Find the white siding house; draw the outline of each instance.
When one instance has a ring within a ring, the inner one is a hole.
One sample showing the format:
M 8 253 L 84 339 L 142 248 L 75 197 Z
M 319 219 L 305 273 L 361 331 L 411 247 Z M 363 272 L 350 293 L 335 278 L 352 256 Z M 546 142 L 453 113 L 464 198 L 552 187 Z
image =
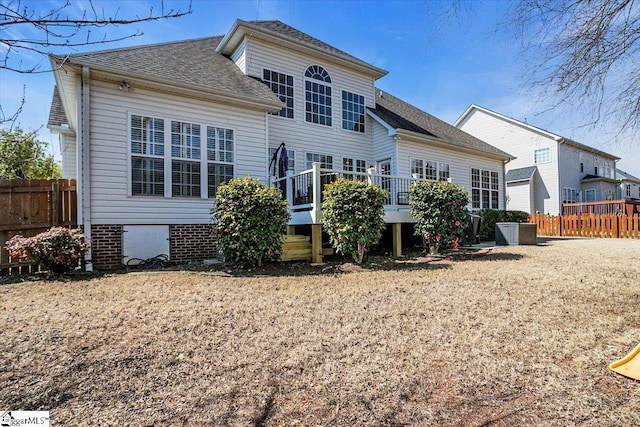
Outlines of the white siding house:
M 60 135 L 64 177 L 78 179 L 78 219 L 92 245 L 87 259 L 98 268 L 116 268 L 131 259 L 166 253 L 173 261 L 189 261 L 215 257 L 215 243 L 208 232 L 216 187 L 234 177 L 252 176 L 266 183 L 286 181 L 293 223 L 319 225 L 319 202 L 320 176 L 357 176 L 370 179 L 392 192 L 387 203 L 387 222 L 411 222 L 407 193 L 409 185 L 419 179 L 449 180 L 466 188 L 473 200 L 471 207 L 505 208 L 504 165 L 512 156 L 376 88 L 375 82 L 388 73 L 278 21 L 237 21 L 226 35 L 214 37 L 61 56 L 51 56 L 56 82 L 48 128 Z M 288 153 L 290 177 L 277 178 L 269 163 L 284 145 Z
M 454 124 L 458 128 L 502 150 L 506 151 L 517 157 L 506 165 L 506 193 L 508 209 L 557 215 L 562 212 L 562 203 L 613 200 L 616 196 L 616 186 L 615 163 L 620 158 L 588 146 L 476 105 L 471 105 Z

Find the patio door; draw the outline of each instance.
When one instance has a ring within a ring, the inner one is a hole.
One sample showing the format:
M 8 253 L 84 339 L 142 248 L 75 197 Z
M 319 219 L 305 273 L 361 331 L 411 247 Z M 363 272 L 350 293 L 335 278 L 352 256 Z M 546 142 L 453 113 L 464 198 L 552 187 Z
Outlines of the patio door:
M 390 204 L 393 199 L 391 195 L 392 191 L 391 184 L 391 178 L 384 177 L 391 175 L 391 159 L 386 159 L 377 162 L 377 170 L 379 175 L 382 175 L 379 177 L 380 181 L 379 182 L 380 188 L 389 192 L 389 196 L 384 204 Z

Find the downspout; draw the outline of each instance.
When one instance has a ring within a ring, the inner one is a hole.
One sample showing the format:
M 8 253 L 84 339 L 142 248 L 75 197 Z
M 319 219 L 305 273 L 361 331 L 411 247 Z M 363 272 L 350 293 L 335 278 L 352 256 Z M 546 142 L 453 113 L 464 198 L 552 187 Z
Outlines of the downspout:
M 85 269 L 90 272 L 93 271 L 91 243 L 92 245 L 91 224 L 91 214 L 90 167 L 90 89 L 89 85 L 90 71 L 88 66 L 83 66 L 82 70 L 79 106 L 78 110 L 80 127 L 80 160 L 81 202 L 79 207 L 79 217 L 82 221 L 85 240 L 88 245 L 88 249 L 85 254 Z

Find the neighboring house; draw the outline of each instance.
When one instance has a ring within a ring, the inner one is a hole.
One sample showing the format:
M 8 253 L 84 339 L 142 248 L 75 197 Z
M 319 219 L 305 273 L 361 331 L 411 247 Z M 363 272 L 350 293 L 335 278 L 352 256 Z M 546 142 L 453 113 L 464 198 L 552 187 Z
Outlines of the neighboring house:
M 375 81 L 388 73 L 278 21 L 237 21 L 225 36 L 51 57 L 56 83 L 48 128 L 60 135 L 64 178 L 78 178 L 78 220 L 92 243 L 91 258 L 96 268 L 114 268 L 134 257 L 143 258 L 165 253 L 174 261 L 189 261 L 215 257 L 215 246 L 209 232 L 213 199 L 219 185 L 234 177 L 253 176 L 266 183 L 275 182 L 269 161 L 283 142 L 287 150 L 290 175 L 284 188 L 291 206 L 293 225 L 312 224 L 315 231 L 320 220 L 320 192 L 322 183 L 339 176 L 372 180 L 390 191 L 385 218 L 388 223 L 412 222 L 407 205 L 407 186 L 419 179 L 449 180 L 465 187 L 482 206 L 504 208 L 504 165 L 512 156 L 376 88 Z
M 640 200 L 640 179 L 626 172 L 616 168 L 616 176 L 620 184 L 618 191 L 618 199 L 636 200 Z
M 520 210 L 531 213 L 541 213 L 557 215 L 561 213 L 563 203 L 591 202 L 615 199 L 617 194 L 616 163 L 619 158 L 615 156 L 588 146 L 476 105 L 471 105 L 454 124 L 458 128 L 517 157 L 506 166 L 506 177 L 507 209 Z

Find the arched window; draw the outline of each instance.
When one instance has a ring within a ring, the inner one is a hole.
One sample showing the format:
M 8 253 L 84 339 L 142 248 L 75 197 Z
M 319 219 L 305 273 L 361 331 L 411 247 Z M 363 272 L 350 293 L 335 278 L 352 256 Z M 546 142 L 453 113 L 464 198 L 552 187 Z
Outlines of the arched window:
M 305 118 L 307 122 L 315 123 L 328 126 L 332 126 L 332 100 L 331 79 L 327 71 L 319 65 L 313 65 L 308 67 L 305 73 L 305 108 L 306 114 Z

